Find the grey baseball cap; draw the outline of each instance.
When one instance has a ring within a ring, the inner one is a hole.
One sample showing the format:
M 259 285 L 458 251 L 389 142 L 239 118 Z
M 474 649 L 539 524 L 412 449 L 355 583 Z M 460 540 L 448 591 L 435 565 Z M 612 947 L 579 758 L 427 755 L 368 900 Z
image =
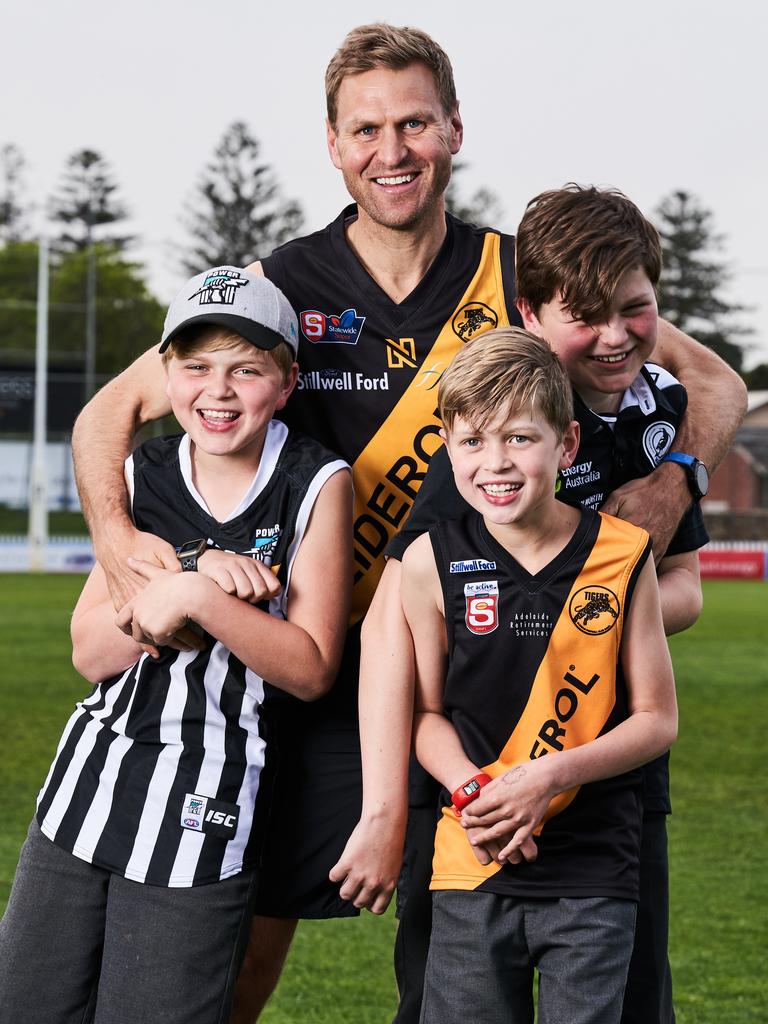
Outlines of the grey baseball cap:
M 269 280 L 232 266 L 221 266 L 208 269 L 190 279 L 172 301 L 165 320 L 160 349 L 161 353 L 182 330 L 198 324 L 211 324 L 229 328 L 260 349 L 268 350 L 285 340 L 296 357 L 298 348 L 298 323 L 294 311 L 281 291 Z

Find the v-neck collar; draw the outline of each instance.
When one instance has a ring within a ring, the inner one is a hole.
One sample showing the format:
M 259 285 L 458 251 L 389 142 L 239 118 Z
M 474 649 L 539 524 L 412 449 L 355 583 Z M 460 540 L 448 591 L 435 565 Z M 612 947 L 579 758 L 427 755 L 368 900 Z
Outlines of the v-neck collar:
M 446 215 L 446 236 L 434 259 L 416 287 L 400 303 L 395 303 L 371 276 L 357 257 L 346 237 L 346 224 L 357 217 L 357 204 L 352 204 L 343 210 L 339 217 L 330 225 L 330 242 L 335 255 L 351 279 L 356 292 L 370 301 L 381 311 L 393 327 L 400 328 L 419 311 L 424 302 L 434 297 L 435 290 L 439 290 L 441 279 L 448 269 L 454 249 L 454 229 L 451 215 Z
M 482 518 L 479 525 L 480 535 L 491 556 L 491 560 L 500 561 L 505 565 L 516 584 L 523 588 L 532 596 L 548 586 L 562 570 L 577 554 L 583 545 L 598 513 L 590 509 L 582 509 L 580 519 L 572 536 L 559 553 L 535 574 L 529 573 L 489 531 Z

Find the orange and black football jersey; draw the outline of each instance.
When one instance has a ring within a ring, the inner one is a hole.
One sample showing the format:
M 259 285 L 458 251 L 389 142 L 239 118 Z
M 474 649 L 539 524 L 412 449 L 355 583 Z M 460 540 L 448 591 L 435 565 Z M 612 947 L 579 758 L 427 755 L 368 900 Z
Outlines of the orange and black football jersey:
M 436 526 L 430 532 L 445 602 L 448 658 L 444 705 L 468 756 L 493 778 L 528 760 L 587 743 L 628 717 L 627 695 L 619 660 L 622 632 L 637 576 L 651 549 L 647 533 L 626 522 L 585 510 L 570 543 L 544 568 L 533 577 L 491 536 L 477 512 Z M 432 889 L 470 889 L 515 896 L 636 898 L 641 812 L 639 769 L 558 795 L 553 799 L 537 832 L 538 859 L 532 863 L 480 866 L 459 823 L 446 800 L 436 833 Z
M 287 423 L 341 455 L 352 467 L 355 494 L 353 622 L 363 618 L 384 565 L 383 551 L 406 517 L 434 452 L 440 445 L 436 387 L 441 373 L 465 343 L 486 330 L 521 323 L 514 302 L 514 239 L 486 228 L 470 226 L 447 214 L 447 233 L 443 246 L 417 288 L 400 303 L 394 303 L 365 270 L 346 241 L 345 224 L 357 215 L 354 204 L 323 230 L 289 242 L 261 262 L 264 273 L 284 292 L 298 315 L 300 328 L 298 385 L 282 416 Z

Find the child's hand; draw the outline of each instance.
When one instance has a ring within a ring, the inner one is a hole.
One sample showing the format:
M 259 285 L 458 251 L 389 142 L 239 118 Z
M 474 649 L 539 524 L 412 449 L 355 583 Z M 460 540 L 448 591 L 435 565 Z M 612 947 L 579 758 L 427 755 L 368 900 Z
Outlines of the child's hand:
M 545 757 L 514 767 L 485 786 L 478 797 L 462 813 L 461 825 L 471 831 L 470 842 L 484 846 L 498 863 L 519 863 L 521 859 L 536 860 L 537 850 L 533 837 L 533 831 L 541 821 L 553 795 L 552 774 Z
M 328 874 L 331 882 L 341 882 L 340 895 L 342 899 L 349 900 L 359 909 L 365 908 L 375 914 L 384 914 L 396 885 L 402 862 L 404 836 L 403 831 L 386 822 L 369 823 L 361 819 L 353 831 L 340 858 Z
M 282 588 L 272 570 L 261 562 L 246 556 L 209 547 L 198 559 L 198 573 L 211 579 L 225 592 L 254 604 L 277 596 Z
M 139 560 L 130 559 L 131 569 L 147 580 L 147 585 L 126 604 L 117 615 L 116 623 L 120 629 L 142 645 L 169 646 L 181 651 L 200 650 L 204 645 L 204 639 L 188 627 L 191 601 L 197 591 L 211 586 L 211 582 L 194 573 L 184 573 L 172 572 Z

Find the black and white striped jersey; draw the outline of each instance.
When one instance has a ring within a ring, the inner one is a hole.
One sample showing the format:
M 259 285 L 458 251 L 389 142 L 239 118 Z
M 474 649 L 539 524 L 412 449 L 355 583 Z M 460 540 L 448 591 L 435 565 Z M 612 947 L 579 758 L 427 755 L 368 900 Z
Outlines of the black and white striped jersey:
M 266 683 L 211 636 L 203 652 L 182 653 L 163 647 L 159 661 L 145 655 L 126 672 L 102 682 L 77 706 L 64 731 L 55 758 L 38 799 L 38 822 L 46 836 L 78 857 L 142 883 L 178 887 L 209 883 L 235 874 L 258 860 L 269 795 L 268 778 L 274 766 L 262 706 Z M 213 518 L 193 484 L 188 436 L 153 439 L 137 449 L 127 463 L 135 525 L 177 545 L 201 536 L 218 548 L 250 555 L 272 566 L 284 588 L 280 596 L 269 603 L 269 613 L 284 617 L 293 563 L 318 493 L 329 477 L 347 465 L 320 445 L 274 420 L 269 426 L 259 469 L 243 500 L 222 523 Z

